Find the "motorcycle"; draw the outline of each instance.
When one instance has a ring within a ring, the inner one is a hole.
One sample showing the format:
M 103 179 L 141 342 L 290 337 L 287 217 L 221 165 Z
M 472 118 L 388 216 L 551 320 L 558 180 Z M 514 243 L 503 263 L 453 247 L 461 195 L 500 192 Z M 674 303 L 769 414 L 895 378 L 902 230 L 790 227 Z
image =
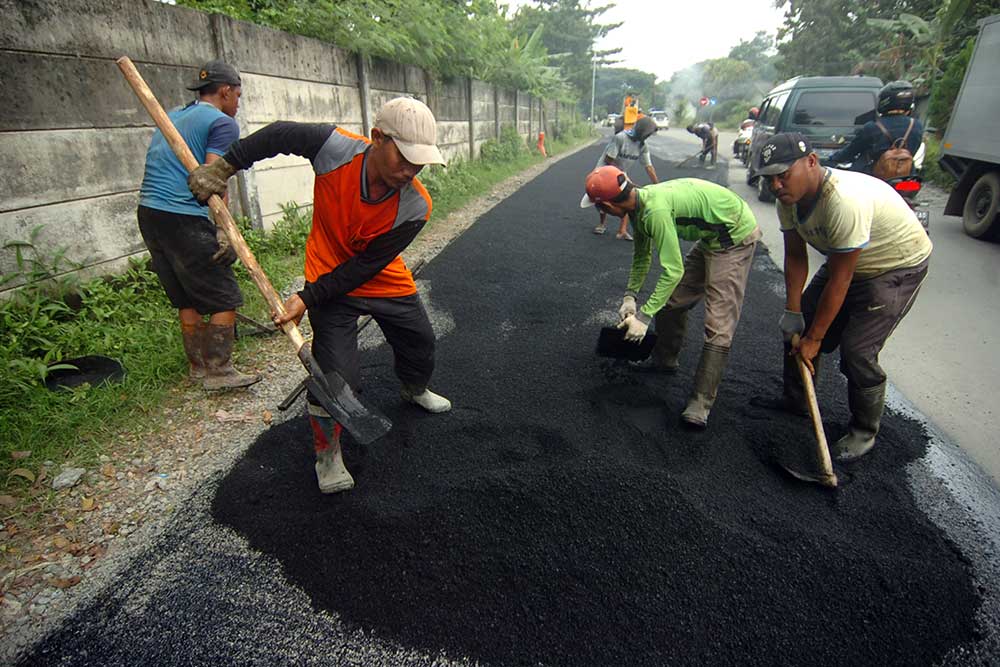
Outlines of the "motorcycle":
M 906 177 L 899 177 L 886 180 L 904 200 L 914 213 L 926 232 L 929 234 L 929 211 L 923 208 L 924 204 L 915 200 L 922 188 L 922 181 L 921 177 L 914 175 Z
M 742 162 L 744 166 L 749 165 L 750 147 L 755 120 L 747 119 L 741 123 L 737 137 L 733 145 L 733 155 Z

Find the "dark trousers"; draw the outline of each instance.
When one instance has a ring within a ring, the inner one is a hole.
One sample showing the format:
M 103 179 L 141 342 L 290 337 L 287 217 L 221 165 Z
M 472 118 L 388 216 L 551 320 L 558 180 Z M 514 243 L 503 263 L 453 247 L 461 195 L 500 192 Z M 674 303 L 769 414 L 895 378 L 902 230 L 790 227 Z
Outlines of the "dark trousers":
M 434 370 L 435 336 L 425 309 L 417 293 L 406 297 L 374 298 L 343 296 L 331 302 L 315 306 L 308 311 L 311 326 L 313 330 L 312 352 L 320 366 L 326 373 L 335 369 L 356 392 L 360 384 L 360 364 L 358 346 L 358 318 L 370 314 L 382 331 L 394 354 L 394 370 L 401 382 L 415 393 L 420 393 L 426 386 Z M 310 402 L 316 404 L 315 400 L 310 396 Z
M 891 271 L 873 278 L 854 281 L 849 287 L 842 306 L 830 327 L 821 345 L 821 352 L 831 352 L 840 347 L 840 369 L 850 382 L 863 389 L 877 386 L 886 380 L 886 375 L 878 362 L 879 355 L 887 339 L 909 311 L 927 274 L 929 261 L 926 260 L 917 266 Z M 816 312 L 821 294 L 829 279 L 829 273 L 825 263 L 817 272 L 803 294 L 801 304 L 807 332 Z

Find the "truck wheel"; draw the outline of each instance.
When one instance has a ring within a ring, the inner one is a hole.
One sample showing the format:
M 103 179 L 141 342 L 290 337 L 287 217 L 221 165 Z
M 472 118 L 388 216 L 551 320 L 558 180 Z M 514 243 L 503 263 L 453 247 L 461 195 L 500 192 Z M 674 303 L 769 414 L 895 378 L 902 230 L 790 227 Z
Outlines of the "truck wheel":
M 759 201 L 767 203 L 774 203 L 775 198 L 766 183 L 767 179 L 764 177 L 757 177 L 757 195 Z
M 1000 235 L 1000 226 L 997 222 L 1000 211 L 1000 172 L 989 172 L 982 175 L 971 188 L 966 198 L 963 213 L 963 224 L 965 232 L 970 236 L 980 239 L 989 239 Z

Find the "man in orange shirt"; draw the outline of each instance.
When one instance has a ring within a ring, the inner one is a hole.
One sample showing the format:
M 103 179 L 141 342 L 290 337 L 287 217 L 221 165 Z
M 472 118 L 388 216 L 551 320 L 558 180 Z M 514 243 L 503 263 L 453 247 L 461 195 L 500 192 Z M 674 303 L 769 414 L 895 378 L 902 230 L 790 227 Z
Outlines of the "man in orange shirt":
M 436 120 L 428 107 L 414 98 L 398 98 L 388 101 L 378 113 L 369 139 L 329 124 L 273 123 L 232 145 L 222 158 L 193 172 L 188 183 L 199 200 L 225 191 L 227 178 L 258 161 L 284 152 L 309 158 L 315 172 L 312 228 L 306 244 L 305 287 L 285 302 L 286 315 L 273 317 L 276 324 L 299 320 L 308 309 L 314 335 L 312 351 L 323 370 L 337 370 L 356 391 L 361 380 L 357 342 L 357 318 L 371 314 L 395 353 L 395 371 L 402 384 L 402 397 L 432 413 L 449 411 L 451 402 L 426 388 L 434 368 L 434 334 L 411 273 L 400 256 L 429 219 L 432 207 L 431 198 L 416 176 L 425 164 L 445 164 L 436 142 Z M 321 493 L 334 493 L 352 489 L 355 483 L 343 463 L 340 443 L 341 427 L 310 395 L 309 411 L 316 453 L 316 473 Z

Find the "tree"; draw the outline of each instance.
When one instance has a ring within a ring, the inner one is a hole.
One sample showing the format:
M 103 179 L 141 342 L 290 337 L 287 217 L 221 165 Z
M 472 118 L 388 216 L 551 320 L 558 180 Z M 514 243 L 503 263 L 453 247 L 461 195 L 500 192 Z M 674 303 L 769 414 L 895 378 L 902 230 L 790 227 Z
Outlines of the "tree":
M 578 99 L 589 99 L 594 59 L 602 65 L 621 49 L 596 51 L 594 47 L 596 41 L 618 27 L 621 23 L 603 24 L 597 22 L 600 16 L 610 9 L 611 5 L 587 9 L 583 7 L 580 0 L 536 0 L 537 4 L 520 7 L 514 17 L 512 23 L 515 34 L 531 34 L 540 26 L 545 26 L 541 39 L 549 54 L 556 54 L 553 58 Z

